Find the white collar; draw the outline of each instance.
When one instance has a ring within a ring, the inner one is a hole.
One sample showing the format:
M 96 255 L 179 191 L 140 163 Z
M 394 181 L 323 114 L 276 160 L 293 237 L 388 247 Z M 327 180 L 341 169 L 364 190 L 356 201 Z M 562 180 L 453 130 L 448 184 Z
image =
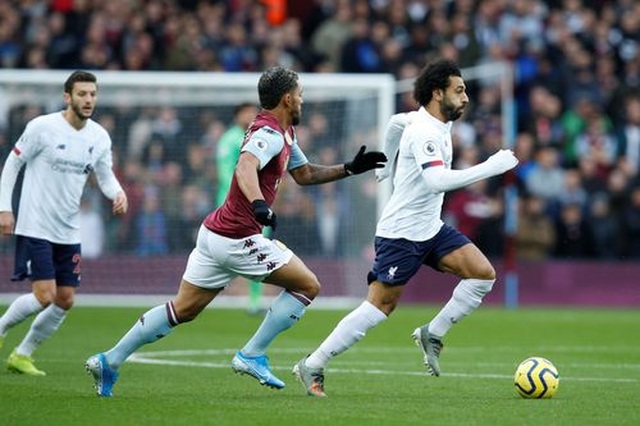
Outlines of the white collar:
M 418 112 L 422 118 L 430 122 L 439 129 L 444 132 L 450 131 L 452 126 L 453 122 L 451 121 L 444 123 L 429 113 L 424 107 L 420 107 Z

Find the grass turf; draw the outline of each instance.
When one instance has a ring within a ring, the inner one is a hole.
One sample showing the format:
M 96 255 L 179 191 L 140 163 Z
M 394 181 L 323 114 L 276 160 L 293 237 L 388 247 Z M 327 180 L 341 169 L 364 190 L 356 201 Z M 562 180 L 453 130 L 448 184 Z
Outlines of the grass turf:
M 556 425 L 640 425 L 639 399 L 640 391 L 640 312 L 633 310 L 524 308 L 513 311 L 484 306 L 448 333 L 441 359 L 443 377 L 426 377 L 420 354 L 409 336 L 415 327 L 434 315 L 436 307 L 424 307 L 402 307 L 351 350 L 334 359 L 327 370 L 325 386 L 329 399 L 309 398 L 289 372 L 294 363 L 317 346 L 346 312 L 309 310 L 298 325 L 279 336 L 268 353 L 275 372 L 288 386 L 280 392 L 259 386 L 254 379 L 234 375 L 229 365 L 233 352 L 245 343 L 262 319 L 249 316 L 242 310 L 208 309 L 193 323 L 182 325 L 169 336 L 140 350 L 135 361 L 124 364 L 112 399 L 97 398 L 83 367 L 86 357 L 113 346 L 145 308 L 74 308 L 59 331 L 35 353 L 37 366 L 49 374 L 45 377 L 26 377 L 0 369 L 0 422 L 5 425 L 320 425 Z M 512 376 L 519 361 L 533 355 L 548 357 L 559 369 L 561 380 L 558 393 L 551 400 L 524 400 L 515 393 Z M 26 332 L 29 321 L 10 331 L 0 355 L 5 359 Z

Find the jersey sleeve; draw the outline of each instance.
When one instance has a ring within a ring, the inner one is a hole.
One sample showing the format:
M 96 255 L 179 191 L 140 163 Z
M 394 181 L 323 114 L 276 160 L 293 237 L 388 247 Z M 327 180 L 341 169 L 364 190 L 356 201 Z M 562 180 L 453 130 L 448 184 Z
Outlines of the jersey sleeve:
M 302 166 L 309 162 L 306 156 L 298 145 L 297 143 L 292 145 L 291 154 L 287 170 L 292 170 Z
M 95 164 L 95 170 L 94 170 L 98 183 L 101 190 L 106 197 L 113 200 L 119 192 L 123 191 L 123 190 L 113 171 L 113 165 L 111 147 L 111 140 L 108 134 L 105 132 L 103 136 L 105 139 L 104 148 Z
M 436 141 L 437 139 L 419 126 L 411 126 L 407 135 L 411 151 L 413 154 L 419 168 L 424 171 L 425 170 L 432 167 L 445 166 L 443 152 Z
M 28 123 L 19 139 L 14 146 L 13 151 L 19 159 L 23 163 L 36 156 L 42 149 L 42 145 L 40 137 L 40 126 L 38 120 L 33 120 Z
M 282 134 L 266 126 L 255 131 L 249 138 L 242 148 L 241 152 L 249 152 L 259 159 L 260 163 L 260 169 L 264 168 L 272 158 L 279 154 L 283 147 L 284 142 L 284 138 Z

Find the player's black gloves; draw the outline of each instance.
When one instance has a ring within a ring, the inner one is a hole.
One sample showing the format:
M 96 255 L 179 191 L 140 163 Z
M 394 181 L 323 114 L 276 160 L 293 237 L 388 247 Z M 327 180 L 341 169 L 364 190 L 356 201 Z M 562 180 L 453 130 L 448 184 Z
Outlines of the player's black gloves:
M 265 226 L 270 226 L 274 231 L 276 228 L 276 221 L 277 223 L 276 215 L 266 202 L 265 200 L 261 199 L 257 199 L 252 202 L 252 206 L 254 215 L 257 221 L 261 224 Z
M 344 164 L 345 172 L 349 175 L 355 175 L 360 174 L 372 169 L 385 167 L 383 163 L 387 162 L 387 157 L 383 152 L 375 151 L 365 152 L 367 146 L 361 145 L 360 149 L 352 161 Z

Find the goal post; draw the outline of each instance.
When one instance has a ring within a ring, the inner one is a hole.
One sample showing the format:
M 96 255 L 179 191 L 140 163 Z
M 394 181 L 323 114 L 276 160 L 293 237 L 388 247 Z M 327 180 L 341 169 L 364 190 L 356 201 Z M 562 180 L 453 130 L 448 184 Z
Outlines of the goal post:
M 132 210 L 126 219 L 112 217 L 95 185 L 90 180 L 85 196 L 102 220 L 106 236 L 100 254 L 90 259 L 85 255 L 80 296 L 174 294 L 199 223 L 215 206 L 216 177 L 215 150 L 218 138 L 231 125 L 234 107 L 243 102 L 258 103 L 257 85 L 260 73 L 151 72 L 95 71 L 99 89 L 95 119 L 106 127 L 112 137 L 116 169 L 126 188 L 131 191 Z M 324 300 L 352 302 L 366 294 L 366 274 L 371 263 L 371 248 L 380 201 L 372 172 L 331 184 L 300 188 L 289 178 L 284 182 L 276 201 L 275 210 L 280 220 L 274 236 L 290 246 L 318 276 L 323 286 Z M 297 131 L 301 147 L 311 162 L 322 164 L 339 163 L 350 160 L 363 143 L 373 150 L 381 146 L 386 122 L 395 111 L 395 80 L 388 74 L 362 75 L 299 73 L 304 99 L 302 119 Z M 63 83 L 72 71 L 52 70 L 4 70 L 0 71 L 0 134 L 8 147 L 14 144 L 29 119 L 41 114 L 63 109 Z M 162 245 L 146 251 L 139 239 L 144 237 L 140 217 L 159 210 L 165 218 L 166 226 Z M 0 293 L 18 293 L 22 287 L 9 282 L 12 266 L 12 239 L 2 238 L 0 242 Z M 178 167 L 182 185 L 176 189 L 170 181 Z M 243 298 L 245 294 L 231 287 L 222 294 Z M 165 152 L 160 154 L 153 148 L 160 144 Z

